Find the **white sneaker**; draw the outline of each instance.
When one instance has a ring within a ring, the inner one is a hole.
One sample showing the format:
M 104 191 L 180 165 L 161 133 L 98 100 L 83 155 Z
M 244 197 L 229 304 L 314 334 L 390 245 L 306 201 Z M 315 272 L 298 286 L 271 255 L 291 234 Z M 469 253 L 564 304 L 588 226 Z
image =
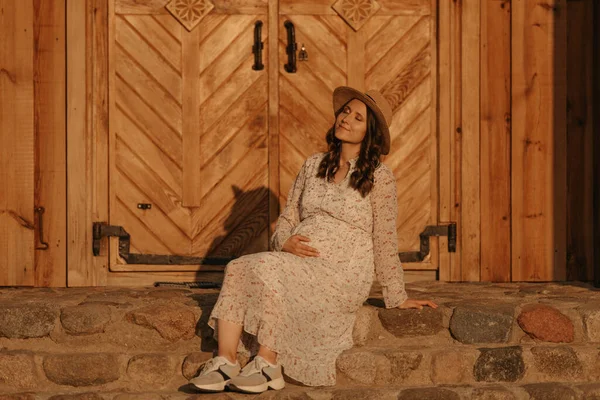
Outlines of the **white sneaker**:
M 232 363 L 224 357 L 218 356 L 207 361 L 204 365 L 199 375 L 189 381 L 200 391 L 205 392 L 219 392 L 224 390 L 228 382 L 239 374 L 241 369 L 239 362 Z
M 233 390 L 245 393 L 262 393 L 269 389 L 280 390 L 284 388 L 285 382 L 283 378 L 282 369 L 280 365 L 273 365 L 260 356 L 256 356 L 250 363 L 243 368 L 239 375 L 231 379 L 228 386 Z

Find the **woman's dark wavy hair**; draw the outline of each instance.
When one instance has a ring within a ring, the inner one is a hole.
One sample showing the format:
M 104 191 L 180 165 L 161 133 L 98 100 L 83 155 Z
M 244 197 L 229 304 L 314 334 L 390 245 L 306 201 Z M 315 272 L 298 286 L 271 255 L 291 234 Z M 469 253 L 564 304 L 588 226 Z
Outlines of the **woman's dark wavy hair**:
M 355 165 L 355 169 L 350 178 L 350 186 L 359 191 L 362 196 L 366 197 L 373 187 L 374 181 L 374 172 L 379 165 L 383 146 L 383 136 L 378 127 L 377 121 L 375 116 L 369 107 L 367 107 L 367 127 L 365 136 L 362 142 L 358 158 Z M 342 142 L 335 137 L 335 121 L 334 124 L 328 131 L 326 135 L 326 139 L 328 146 L 328 151 L 319 166 L 317 177 L 333 181 L 335 173 L 338 171 L 340 159 Z M 343 110 L 347 103 L 335 112 L 336 122 L 338 116 Z

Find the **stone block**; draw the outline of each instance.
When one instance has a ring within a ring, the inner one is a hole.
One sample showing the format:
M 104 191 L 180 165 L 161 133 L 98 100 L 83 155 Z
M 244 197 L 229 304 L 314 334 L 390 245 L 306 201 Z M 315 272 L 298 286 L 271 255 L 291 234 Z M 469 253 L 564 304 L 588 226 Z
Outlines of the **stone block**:
M 9 338 L 27 339 L 28 338 L 36 338 L 48 336 L 53 329 L 58 315 L 58 311 L 44 304 L 27 303 L 29 304 L 0 304 L 0 335 Z
M 418 369 L 423 359 L 423 355 L 419 352 L 405 351 L 393 351 L 384 353 L 385 357 L 390 361 L 391 383 L 401 383 L 406 381 L 414 371 Z
M 534 358 L 534 363 L 537 370 L 547 375 L 551 378 L 555 378 L 561 381 L 582 380 L 583 368 L 581 362 L 573 349 L 565 345 L 560 347 L 535 347 L 531 349 Z
M 425 400 L 423 399 L 432 400 L 460 400 L 459 394 L 448 389 L 440 388 L 416 388 L 412 389 L 408 389 L 402 390 L 398 397 L 398 400 Z
M 0 385 L 18 389 L 25 389 L 35 387 L 38 380 L 36 376 L 35 366 L 33 354 L 29 352 L 13 351 L 0 351 Z
M 100 385 L 118 380 L 120 378 L 118 357 L 113 354 L 62 354 L 46 356 L 43 362 L 43 368 L 46 375 L 49 380 L 60 385 L 67 385 L 76 387 L 87 386 Z
M 450 331 L 453 337 L 462 343 L 468 344 L 481 343 L 504 343 L 508 342 L 510 331 L 512 326 L 514 309 L 510 306 L 457 306 L 454 311 L 450 320 Z
M 125 318 L 130 322 L 147 328 L 154 329 L 165 339 L 174 342 L 181 339 L 192 339 L 195 335 L 196 318 L 193 312 L 183 306 L 163 305 L 153 305 L 129 312 Z
M 208 352 L 196 352 L 188 355 L 184 360 L 182 366 L 182 373 L 185 378 L 189 380 L 197 376 L 199 372 L 200 367 L 207 361 L 212 358 L 212 353 Z
M 112 398 L 112 400 L 163 400 L 166 398 L 165 397 L 159 394 L 141 393 L 122 393 Z
M 540 384 L 532 384 L 523 386 L 529 395 L 531 400 L 577 400 L 577 395 L 573 389 L 564 385 L 556 383 L 542 383 Z
M 104 332 L 105 327 L 110 321 L 111 315 L 110 308 L 105 305 L 88 303 L 88 304 L 62 308 L 60 318 L 63 327 L 67 333 L 74 335 L 82 335 L 100 333 Z
M 336 390 L 331 393 L 331 397 L 327 396 L 319 397 L 318 394 L 314 396 L 304 394 L 307 397 L 300 397 L 297 399 L 308 400 L 322 399 L 335 400 L 375 400 L 373 399 L 382 400 L 396 400 L 397 396 L 397 392 L 390 392 L 389 390 L 374 388 L 357 388 L 353 389 Z M 295 400 L 296 396 L 289 399 L 291 400 Z M 276 399 L 280 400 L 278 396 Z M 283 398 L 287 400 L 287 397 Z M 261 396 L 260 400 L 262 400 Z
M 135 383 L 139 387 L 156 389 L 164 387 L 173 377 L 175 373 L 175 365 L 167 355 L 161 354 L 142 354 L 132 357 L 129 361 L 127 367 L 127 373 L 131 381 Z
M 585 313 L 583 318 L 585 330 L 588 340 L 592 342 L 600 342 L 600 309 L 595 310 L 590 310 Z
M 383 309 L 379 311 L 379 318 L 384 328 L 395 336 L 400 337 L 425 336 L 434 335 L 443 329 L 443 313 L 439 310 L 426 307 L 420 310 L 401 310 L 396 308 L 392 309 Z
M 483 388 L 477 388 L 473 390 L 469 398 L 471 400 L 517 400 L 515 394 L 504 388 L 487 387 Z
M 371 384 L 389 379 L 391 368 L 390 361 L 384 355 L 368 352 L 347 352 L 341 354 L 337 360 L 337 369 L 352 380 L 362 384 Z
M 465 356 L 464 352 L 458 351 L 450 350 L 437 353 L 432 356 L 432 365 L 431 378 L 434 384 L 438 385 L 443 384 L 458 384 L 466 382 L 471 375 L 473 364 L 469 362 Z
M 562 342 L 571 343 L 574 339 L 574 329 L 573 322 L 566 316 L 556 309 L 550 306 L 539 304 L 524 307 L 517 320 L 520 327 L 531 337 L 538 340 L 557 343 Z
M 376 324 L 377 324 L 376 320 L 378 312 L 374 307 L 364 306 L 358 310 L 353 330 L 353 342 L 355 346 L 361 346 L 365 345 L 369 338 L 373 336 Z
M 48 399 L 49 400 L 104 400 L 104 398 L 98 394 L 94 393 L 79 393 L 77 394 L 62 394 L 53 396 Z
M 522 349 L 516 346 L 501 348 L 483 348 L 479 349 L 481 353 L 476 362 L 473 369 L 473 374 L 477 382 L 485 381 L 486 382 L 515 382 L 522 378 L 524 374 L 525 368 L 524 362 L 522 356 Z
M 31 393 L 15 393 L 13 394 L 0 394 L 0 400 L 36 400 L 35 394 Z

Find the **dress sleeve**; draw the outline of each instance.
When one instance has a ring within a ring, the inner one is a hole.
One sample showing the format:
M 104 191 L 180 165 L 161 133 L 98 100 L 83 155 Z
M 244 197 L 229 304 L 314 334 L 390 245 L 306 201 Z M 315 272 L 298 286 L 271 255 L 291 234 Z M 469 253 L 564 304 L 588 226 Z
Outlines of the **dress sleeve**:
M 300 222 L 299 215 L 300 198 L 304 187 L 308 166 L 309 160 L 306 160 L 303 165 L 289 191 L 285 208 L 278 218 L 274 232 L 271 238 L 271 248 L 275 251 L 280 251 L 284 244 L 291 235 L 291 233 L 295 226 Z
M 375 180 L 371 194 L 371 201 L 373 213 L 373 243 L 375 270 L 377 279 L 381 285 L 386 308 L 394 308 L 403 303 L 408 297 L 405 290 L 404 275 L 398 253 L 397 234 L 396 225 L 398 210 L 395 178 L 392 172 L 386 167 L 382 165 L 375 173 Z

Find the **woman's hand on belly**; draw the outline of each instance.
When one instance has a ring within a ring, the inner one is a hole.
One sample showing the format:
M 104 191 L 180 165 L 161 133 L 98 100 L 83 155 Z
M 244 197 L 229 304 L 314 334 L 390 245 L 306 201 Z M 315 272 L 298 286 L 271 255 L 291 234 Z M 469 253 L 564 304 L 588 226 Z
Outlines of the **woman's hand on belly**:
M 292 254 L 296 255 L 300 257 L 317 257 L 320 255 L 318 250 L 314 248 L 303 243 L 304 242 L 310 242 L 310 239 L 308 237 L 300 235 L 293 235 L 287 239 L 282 248 L 282 251 L 288 252 Z

